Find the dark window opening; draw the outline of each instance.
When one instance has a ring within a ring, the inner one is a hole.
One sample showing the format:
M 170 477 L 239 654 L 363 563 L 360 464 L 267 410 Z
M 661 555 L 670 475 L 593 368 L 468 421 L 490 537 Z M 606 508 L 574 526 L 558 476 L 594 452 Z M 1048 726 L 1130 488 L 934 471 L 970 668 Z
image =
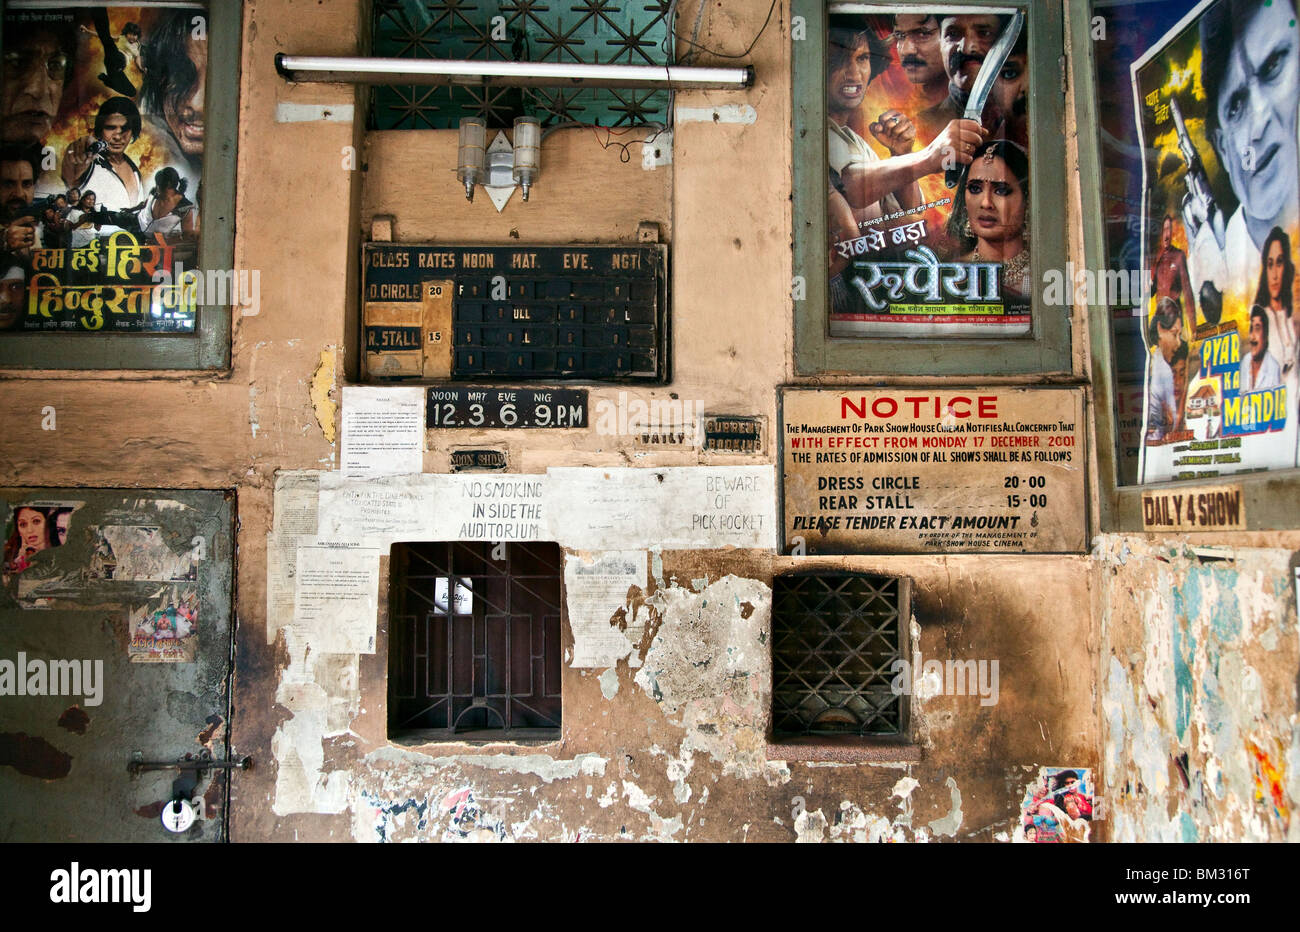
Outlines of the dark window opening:
M 902 695 L 896 694 L 891 685 L 898 673 L 894 662 L 903 659 L 902 582 L 898 578 L 853 574 L 783 575 L 774 579 L 773 612 L 773 737 L 901 736 L 905 734 L 907 709 Z
M 435 740 L 556 740 L 561 734 L 562 551 L 554 543 L 515 543 L 459 542 L 394 544 L 391 557 L 388 714 L 390 735 Z

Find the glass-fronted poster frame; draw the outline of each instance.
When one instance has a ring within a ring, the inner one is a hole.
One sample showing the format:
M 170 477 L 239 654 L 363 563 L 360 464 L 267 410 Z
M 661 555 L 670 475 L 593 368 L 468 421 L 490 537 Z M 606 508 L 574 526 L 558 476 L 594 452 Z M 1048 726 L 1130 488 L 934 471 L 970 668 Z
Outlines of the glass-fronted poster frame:
M 0 245 L 0 366 L 66 368 L 222 368 L 229 358 L 230 305 L 241 300 L 240 280 L 231 268 L 239 9 L 193 2 L 80 4 L 30 1 L 7 3 L 3 18 L 4 70 L 0 78 L 4 114 L 0 114 L 0 177 L 3 181 L 3 241 Z
M 1162 529 L 1173 520 L 1186 530 L 1201 526 L 1189 506 L 1222 488 L 1240 508 L 1239 527 L 1260 529 L 1296 526 L 1298 331 L 1296 266 L 1300 227 L 1300 159 L 1296 102 L 1300 76 L 1300 37 L 1294 0 L 1163 0 L 1144 4 L 1077 2 L 1073 37 L 1088 44 L 1077 74 L 1087 267 L 1074 275 L 1073 287 L 1091 304 L 1103 523 L 1109 529 Z M 1143 505 L 1154 482 L 1182 492 L 1190 512 L 1172 516 Z
M 1060 79 L 1061 8 L 1027 3 L 824 3 L 795 0 L 792 23 L 794 84 L 795 278 L 793 284 L 797 370 L 802 374 L 835 371 L 880 374 L 984 374 L 1062 372 L 1070 370 L 1069 301 L 1049 308 L 1043 296 L 1042 272 L 1064 266 L 1065 228 L 1060 204 L 1065 187 Z

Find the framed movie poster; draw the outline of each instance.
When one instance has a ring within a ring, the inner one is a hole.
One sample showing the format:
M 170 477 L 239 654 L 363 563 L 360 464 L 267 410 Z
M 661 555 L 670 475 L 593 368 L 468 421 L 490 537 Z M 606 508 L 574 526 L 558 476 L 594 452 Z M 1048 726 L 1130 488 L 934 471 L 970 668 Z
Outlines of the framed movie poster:
M 1151 269 L 1151 291 L 1141 318 L 1148 346 L 1139 482 L 1176 478 L 1203 479 L 1242 471 L 1296 466 L 1297 331 L 1300 315 L 1293 320 L 1298 215 L 1296 105 L 1300 82 L 1300 43 L 1291 0 L 1255 4 L 1214 0 L 1196 5 L 1174 28 L 1154 42 L 1131 67 L 1134 104 L 1145 159 L 1142 219 L 1142 267 Z
M 1076 274 L 1074 285 L 1095 308 L 1098 383 L 1110 408 L 1099 420 L 1103 478 L 1116 483 L 1103 514 L 1150 530 L 1187 517 L 1144 507 L 1124 486 L 1184 480 L 1230 489 L 1221 479 L 1300 466 L 1296 406 L 1300 391 L 1296 265 L 1300 258 L 1300 155 L 1297 144 L 1297 94 L 1300 89 L 1300 29 L 1294 0 L 1159 0 L 1146 3 L 1091 3 L 1092 72 L 1081 100 L 1081 138 L 1090 134 L 1097 143 L 1083 147 L 1085 191 L 1100 200 L 1102 223 L 1089 226 L 1089 260 L 1103 269 Z M 1295 505 L 1271 500 L 1259 482 L 1230 485 L 1241 504 L 1240 527 L 1288 526 Z
M 224 73 L 217 94 L 209 79 L 231 68 L 210 68 L 210 45 L 229 54 L 237 47 L 238 18 L 193 2 L 90 5 L 52 2 L 12 2 L 3 13 L 3 74 L 0 78 L 0 214 L 0 365 L 49 365 L 53 367 L 203 368 L 221 365 L 228 354 L 229 305 L 241 301 L 239 278 L 230 273 L 229 202 L 233 187 L 233 126 L 235 109 Z
M 796 230 L 806 241 L 797 239 L 796 318 L 796 355 L 801 372 L 835 370 L 896 374 L 1037 372 L 1069 369 L 1069 296 L 1044 292 L 1044 272 L 1061 266 L 1065 243 L 1059 81 L 1060 5 L 965 3 L 831 3 L 818 10 L 816 49 L 795 47 Z

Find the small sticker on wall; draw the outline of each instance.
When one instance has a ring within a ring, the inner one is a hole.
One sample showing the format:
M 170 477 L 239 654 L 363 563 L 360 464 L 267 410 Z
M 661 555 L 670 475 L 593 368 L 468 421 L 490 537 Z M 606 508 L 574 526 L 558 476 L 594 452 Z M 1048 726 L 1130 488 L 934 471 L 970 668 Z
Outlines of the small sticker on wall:
M 171 587 L 148 604 L 131 609 L 129 616 L 130 641 L 127 653 L 131 662 L 150 663 L 190 663 L 196 660 L 198 643 L 199 601 L 197 591 L 191 588 Z
M 1044 767 L 1040 769 L 1037 779 L 1027 786 L 1012 840 L 1016 842 L 1051 843 L 1088 843 L 1090 836 L 1091 824 L 1099 815 L 1094 804 L 1092 772 L 1087 768 Z

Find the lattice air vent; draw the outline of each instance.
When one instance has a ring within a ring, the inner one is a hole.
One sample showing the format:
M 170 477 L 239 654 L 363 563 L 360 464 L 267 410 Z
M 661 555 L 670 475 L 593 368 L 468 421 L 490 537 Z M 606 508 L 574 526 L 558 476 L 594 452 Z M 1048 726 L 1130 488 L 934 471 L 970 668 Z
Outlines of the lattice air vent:
M 889 688 L 896 674 L 890 667 L 902 657 L 900 622 L 900 579 L 852 574 L 780 576 L 774 580 L 773 637 L 773 732 L 775 736 L 901 735 L 904 728 L 903 699 Z

